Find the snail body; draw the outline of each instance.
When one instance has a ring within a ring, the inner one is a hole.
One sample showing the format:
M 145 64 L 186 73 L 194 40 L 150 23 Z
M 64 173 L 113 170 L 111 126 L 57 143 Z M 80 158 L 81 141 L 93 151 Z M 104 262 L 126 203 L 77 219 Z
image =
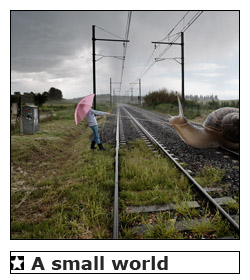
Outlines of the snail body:
M 177 132 L 183 141 L 189 145 L 195 148 L 213 148 L 222 147 L 233 150 L 237 150 L 239 147 L 239 109 L 237 108 L 226 107 L 218 109 L 209 114 L 203 123 L 203 126 L 201 127 L 194 125 L 187 120 L 184 115 L 181 103 L 177 95 L 179 107 L 179 115 L 177 116 L 171 117 L 169 121 L 171 125 Z

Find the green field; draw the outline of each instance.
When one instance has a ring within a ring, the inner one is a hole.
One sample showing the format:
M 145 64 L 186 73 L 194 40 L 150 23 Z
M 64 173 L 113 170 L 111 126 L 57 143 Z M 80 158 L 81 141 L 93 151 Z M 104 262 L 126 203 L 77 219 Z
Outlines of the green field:
M 40 132 L 33 135 L 21 135 L 13 132 L 11 139 L 11 239 L 60 239 L 111 238 L 111 234 L 114 172 L 113 168 L 114 158 L 114 148 L 105 144 L 106 151 L 90 150 L 91 130 L 85 121 L 76 126 L 74 122 L 74 106 L 67 106 L 56 111 L 56 118 L 41 123 Z M 104 119 L 99 121 L 100 126 Z
M 12 129 L 11 138 L 11 239 L 111 239 L 113 228 L 113 213 L 114 169 L 115 147 L 104 143 L 106 151 L 90 150 L 92 132 L 85 120 L 76 126 L 74 120 L 75 104 L 45 105 L 42 113 L 53 112 L 57 114 L 41 122 L 39 132 L 33 135 L 21 135 L 17 128 Z M 212 215 L 209 211 L 205 213 L 199 213 L 195 209 L 191 210 L 179 203 L 195 200 L 195 196 L 186 178 L 166 159 L 148 150 L 145 143 L 141 140 L 136 140 L 127 147 L 120 150 L 119 159 L 121 168 L 119 181 L 120 197 L 119 203 L 120 211 L 121 238 L 130 239 L 138 238 L 131 227 L 136 222 L 150 227 L 152 221 L 157 222 L 156 226 L 150 228 L 144 238 L 155 239 L 170 239 L 187 238 L 183 234 L 165 225 L 173 224 L 181 217 L 190 219 L 198 217 Z M 124 209 L 129 205 L 133 206 L 172 203 L 180 205 L 175 213 L 162 213 L 151 215 L 146 214 L 135 217 L 124 213 Z M 222 236 L 230 233 L 228 225 L 222 221 L 220 215 L 216 214 L 213 219 L 213 224 L 208 228 L 204 227 L 193 229 L 193 238 L 199 238 L 208 232 L 215 232 L 215 236 Z M 222 170 L 206 168 L 199 175 L 197 179 L 203 184 L 213 184 L 218 186 L 224 174 Z M 103 104 L 98 110 L 108 110 L 107 104 Z M 104 117 L 99 120 L 99 128 L 105 121 Z M 237 205 L 231 205 L 234 209 Z

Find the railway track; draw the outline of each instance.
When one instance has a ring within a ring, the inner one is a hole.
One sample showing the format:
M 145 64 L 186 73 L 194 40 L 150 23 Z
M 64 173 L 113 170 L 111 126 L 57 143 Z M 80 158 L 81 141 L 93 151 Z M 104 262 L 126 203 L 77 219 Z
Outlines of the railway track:
M 156 113 L 149 111 L 144 112 L 141 110 L 135 107 L 131 106 L 126 106 L 129 107 L 131 111 L 137 112 L 143 112 L 143 117 L 143 118 L 147 117 L 151 117 L 156 118 L 156 120 L 152 122 L 153 121 L 149 121 L 151 122 L 159 125 L 163 127 L 164 127 L 167 125 L 171 127 L 169 123 L 169 116 L 165 117 L 167 116 L 163 114 Z M 239 152 L 224 148 L 220 147 L 222 148 L 217 149 L 222 152 L 226 155 L 228 155 L 236 159 L 239 159 Z M 193 125 L 202 126 L 200 125 L 193 123 Z M 145 119 L 141 119 L 144 120 L 145 122 Z M 146 117 L 145 115 L 146 113 Z
M 117 123 L 116 138 L 115 183 L 114 214 L 113 238 L 118 239 L 121 225 L 119 223 L 119 216 L 123 215 L 123 213 L 119 213 L 119 203 L 118 205 L 119 197 L 119 176 L 118 171 L 124 167 L 119 166 L 119 150 L 120 146 L 127 145 L 126 139 L 123 127 L 123 119 L 125 118 L 129 119 L 137 132 L 138 136 L 145 141 L 150 150 L 152 149 L 161 156 L 169 158 L 174 164 L 188 179 L 192 186 L 194 191 L 199 193 L 198 197 L 202 197 L 202 200 L 207 201 L 208 204 L 222 215 L 225 221 L 226 219 L 235 232 L 235 236 L 239 234 L 239 215 L 230 215 L 222 206 L 233 200 L 228 197 L 212 197 L 211 193 L 218 190 L 206 188 L 200 185 L 194 178 L 191 171 L 187 168 L 184 168 L 181 163 L 181 159 L 177 158 L 171 151 L 167 145 L 162 143 L 146 128 L 143 123 L 148 122 L 146 118 L 155 116 L 155 114 L 151 112 L 147 112 L 147 116 L 133 117 L 134 113 L 137 109 L 125 106 L 119 106 L 117 110 Z M 128 205 L 124 211 L 128 214 L 140 215 L 144 213 L 164 213 L 174 211 L 176 210 L 176 205 L 172 203 L 168 204 L 152 205 L 142 205 L 138 206 Z M 182 231 L 188 231 L 195 224 L 202 224 L 210 221 L 207 216 L 206 218 L 193 219 L 178 221 L 175 222 L 175 229 Z M 162 127 L 166 126 L 167 120 L 164 116 L 157 116 L 151 123 L 156 124 Z M 134 229 L 139 234 L 143 235 L 149 227 L 141 224 L 136 226 L 134 222 Z M 197 201 L 189 201 L 188 203 L 190 208 L 197 208 L 206 207 L 204 201 L 202 206 L 199 200 Z M 226 153 L 237 158 L 237 154 L 231 154 L 231 151 L 221 151 Z M 223 236 L 227 239 L 235 239 L 234 236 Z M 121 119 L 121 113 L 122 112 L 123 116 Z

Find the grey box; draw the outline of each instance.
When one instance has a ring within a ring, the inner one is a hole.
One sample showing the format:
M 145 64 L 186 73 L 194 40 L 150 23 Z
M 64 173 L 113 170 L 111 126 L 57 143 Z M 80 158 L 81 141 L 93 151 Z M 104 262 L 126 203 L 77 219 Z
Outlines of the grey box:
M 23 133 L 26 134 L 33 134 L 36 132 L 40 131 L 39 113 L 39 109 L 38 106 L 22 106 L 22 115 L 23 129 Z

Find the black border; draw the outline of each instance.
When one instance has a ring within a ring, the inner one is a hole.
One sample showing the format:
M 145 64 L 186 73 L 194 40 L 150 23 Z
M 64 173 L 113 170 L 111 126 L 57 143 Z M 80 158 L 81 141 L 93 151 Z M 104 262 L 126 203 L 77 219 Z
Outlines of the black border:
M 203 272 L 197 273 L 199 272 L 193 273 L 175 273 L 171 272 L 167 273 L 128 273 L 125 272 L 121 273 L 113 272 L 115 273 L 93 273 L 95 272 L 91 273 L 86 272 L 82 273 L 12 273 L 10 268 L 10 274 L 45 274 L 43 275 L 50 274 L 100 274 L 100 275 L 105 274 L 153 274 L 201 274 L 231 274 L 235 275 L 236 274 L 240 274 L 240 251 L 10 251 L 10 255 L 11 257 L 11 253 L 28 252 L 27 253 L 31 252 L 35 252 L 37 253 L 41 252 L 43 253 L 64 252 L 75 253 L 73 252 L 80 253 L 82 252 L 87 253 L 121 253 L 125 252 L 138 253 L 144 252 L 157 253 L 171 253 L 175 252 L 188 253 L 212 253 L 216 252 L 217 253 L 221 253 L 219 252 L 226 253 L 224 252 L 230 253 L 234 252 L 235 253 L 239 253 L 239 272 L 237 273 L 207 273 Z
M 12 9 L 9 10 L 10 14 L 10 71 L 10 95 L 11 93 L 11 45 L 12 47 L 11 38 L 11 25 L 12 21 L 11 20 L 12 12 L 124 12 L 128 11 L 137 12 L 176 12 L 187 11 L 187 10 L 182 9 L 178 10 L 135 10 L 128 9 L 120 10 L 79 10 L 54 10 L 46 9 L 36 10 L 30 9 L 32 10 L 24 10 L 16 9 L 10 10 Z M 240 58 L 240 20 L 241 16 L 240 13 L 240 9 L 232 10 L 234 9 L 217 10 L 210 9 L 206 10 L 202 10 L 202 11 L 207 12 L 238 12 L 239 16 L 239 104 L 240 102 L 240 65 L 241 67 Z M 11 238 L 12 231 L 11 230 L 11 217 L 10 219 L 10 234 L 9 236 L 10 240 L 18 240 L 22 241 L 31 240 L 31 241 L 44 240 L 85 240 L 85 239 L 23 239 Z M 185 240 L 183 241 L 190 240 L 203 240 L 201 241 L 207 240 L 211 241 L 211 240 L 207 239 L 149 239 L 152 240 L 176 240 L 180 241 Z M 86 240 L 90 241 L 91 240 L 116 240 L 114 239 L 86 239 Z M 11 169 L 10 167 L 10 200 L 11 198 Z M 213 242 L 217 240 L 221 241 L 228 240 L 232 240 L 230 239 L 212 239 Z M 123 239 L 121 240 L 138 241 L 141 239 Z M 10 133 L 10 157 L 11 155 L 11 131 Z M 240 157 L 239 159 L 239 179 L 240 177 Z M 240 206 L 240 190 L 239 188 L 239 208 Z M 239 230 L 239 239 L 234 239 L 236 240 L 240 240 L 241 235 Z M 239 224 L 240 226 L 241 215 L 239 215 Z M 198 11 L 200 10 L 192 9 L 188 11 L 192 11 Z M 10 218 L 11 216 L 11 203 L 10 205 Z M 10 124 L 11 122 L 11 115 L 10 117 Z M 240 103 L 239 105 L 239 110 L 240 108 Z M 239 184 L 240 186 L 240 182 L 239 180 Z

